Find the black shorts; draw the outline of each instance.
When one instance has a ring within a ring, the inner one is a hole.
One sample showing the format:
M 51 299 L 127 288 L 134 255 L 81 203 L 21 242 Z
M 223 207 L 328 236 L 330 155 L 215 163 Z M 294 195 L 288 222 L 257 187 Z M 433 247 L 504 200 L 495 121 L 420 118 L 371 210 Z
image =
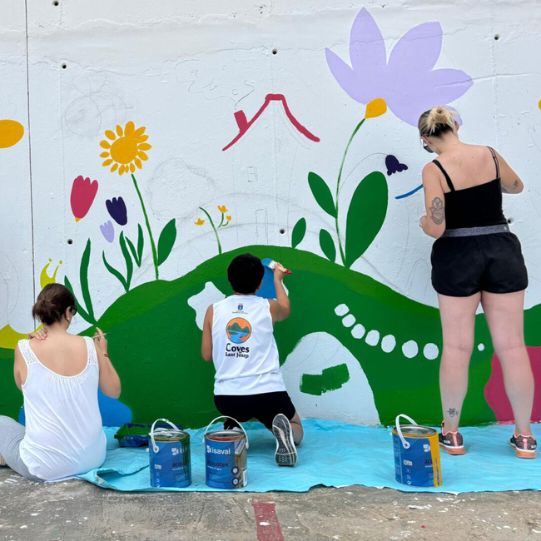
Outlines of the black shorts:
M 217 409 L 223 415 L 231 417 L 240 422 L 246 422 L 253 418 L 257 419 L 269 429 L 272 429 L 272 422 L 274 418 L 278 413 L 282 413 L 290 420 L 295 416 L 296 410 L 287 392 L 283 391 L 276 392 L 248 395 L 214 395 L 214 401 Z M 226 428 L 230 428 L 235 423 L 229 423 L 225 423 Z
M 431 255 L 432 269 L 432 285 L 437 292 L 443 295 L 462 297 L 469 296 L 481 291 L 485 291 L 493 293 L 509 293 L 524 290 L 528 284 L 528 278 L 519 240 L 513 233 L 507 232 L 463 237 L 441 237 L 434 242 Z

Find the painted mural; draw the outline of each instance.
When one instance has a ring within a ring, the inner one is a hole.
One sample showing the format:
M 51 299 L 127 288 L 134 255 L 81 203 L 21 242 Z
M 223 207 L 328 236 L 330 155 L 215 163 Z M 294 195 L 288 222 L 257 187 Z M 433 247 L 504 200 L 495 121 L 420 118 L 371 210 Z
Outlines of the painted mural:
M 109 424 L 169 417 L 189 426 L 201 426 L 215 415 L 212 397 L 213 367 L 200 360 L 201 328 L 206 307 L 230 293 L 225 270 L 234 255 L 248 251 L 263 258 L 277 259 L 295 272 L 285 281 L 293 306 L 291 317 L 275 329 L 286 384 L 299 411 L 304 417 L 339 418 L 358 423 L 391 423 L 397 413 L 405 411 L 421 423 L 437 424 L 440 420 L 438 370 L 442 344 L 438 310 L 358 269 L 369 250 L 376 250 L 382 235 L 389 234 L 388 219 L 390 209 L 421 197 L 418 176 L 406 155 L 385 144 L 376 162 L 363 154 L 363 135 L 369 125 L 371 138 L 388 138 L 377 124 L 409 126 L 411 139 L 415 139 L 418 114 L 436 104 L 453 104 L 457 99 L 467 100 L 475 79 L 458 68 L 436 67 L 445 44 L 440 22 L 423 22 L 406 31 L 392 46 L 370 10 L 363 8 L 354 15 L 349 37 L 349 55 L 343 57 L 321 39 L 321 62 L 337 95 L 344 93 L 357 104 L 358 115 L 340 128 L 341 139 L 335 141 L 336 156 L 324 165 L 315 159 L 325 135 L 317 130 L 315 119 L 297 114 L 295 96 L 278 93 L 262 93 L 263 103 L 249 121 L 243 109 L 232 111 L 236 125 L 214 126 L 229 142 L 222 147 L 206 148 L 208 153 L 230 153 L 249 141 L 256 145 L 266 123 L 285 122 L 290 137 L 298 137 L 318 166 L 304 163 L 305 174 L 294 179 L 294 185 L 307 185 L 311 198 L 294 217 L 284 245 L 257 242 L 257 235 L 246 234 L 242 217 L 229 202 L 233 194 L 211 190 L 181 225 L 179 216 L 156 215 L 149 201 L 152 157 L 163 138 L 148 128 L 153 121 L 138 107 L 129 120 L 100 127 L 100 135 L 86 142 L 101 162 L 101 171 L 80 169 L 66 182 L 65 204 L 77 229 L 78 265 L 66 263 L 58 252 L 40 263 L 39 285 L 61 281 L 75 293 L 82 334 L 93 335 L 97 326 L 106 331 L 111 356 L 124 384 L 120 401 L 101 398 L 104 421 Z M 511 419 L 511 409 L 504 395 L 502 375 L 482 313 L 476 319 L 476 341 L 462 423 L 472 424 Z M 11 375 L 14 344 L 32 328 L 15 330 L 9 324 L 0 329 L 0 412 L 19 417 L 22 400 Z M 189 270 L 176 276 L 162 271 L 178 256 L 187 227 L 191 234 L 204 234 L 209 251 Z M 536 304 L 526 311 L 525 330 L 535 375 L 541 389 L 541 305 Z M 0 148 L 6 149 L 21 140 L 25 130 L 17 121 L 0 121 Z M 118 291 L 117 299 L 98 311 L 100 296 L 107 290 Z M 541 390 L 536 394 L 533 418 L 541 421 Z M 100 217 L 98 228 L 87 220 L 91 213 Z M 264 282 L 261 294 L 268 295 L 269 284 Z M 401 182 L 398 192 L 390 183 Z

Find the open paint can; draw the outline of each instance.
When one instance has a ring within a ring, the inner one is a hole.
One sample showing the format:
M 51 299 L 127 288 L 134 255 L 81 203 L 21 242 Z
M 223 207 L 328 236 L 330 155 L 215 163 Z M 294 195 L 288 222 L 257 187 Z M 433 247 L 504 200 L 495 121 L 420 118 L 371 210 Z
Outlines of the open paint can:
M 233 418 L 226 416 L 220 416 L 207 425 L 204 435 L 206 474 L 206 483 L 209 487 L 221 489 L 232 489 L 245 487 L 247 483 L 247 460 L 248 436 L 240 424 Z M 217 421 L 222 419 L 230 419 L 238 424 L 238 428 L 217 430 L 209 432 L 210 427 Z
M 413 419 L 406 415 L 401 414 L 396 417 L 395 426 L 392 431 L 395 466 L 395 477 L 398 482 L 408 485 L 422 487 L 437 487 L 442 485 L 442 478 L 438 434 L 435 429 L 417 424 Z M 400 417 L 405 419 L 411 424 L 407 425 L 400 425 Z

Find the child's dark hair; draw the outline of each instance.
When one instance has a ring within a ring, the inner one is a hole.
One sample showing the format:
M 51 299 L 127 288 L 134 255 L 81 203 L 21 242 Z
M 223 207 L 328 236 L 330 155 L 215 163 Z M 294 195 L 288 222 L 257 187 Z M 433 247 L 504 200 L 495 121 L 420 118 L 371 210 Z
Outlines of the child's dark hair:
M 237 256 L 233 259 L 230 264 L 227 271 L 228 275 L 228 279 L 234 291 L 243 294 L 251 294 L 256 292 L 260 285 L 264 274 L 264 269 L 260 259 L 248 253 Z
M 38 296 L 37 300 L 32 309 L 32 316 L 39 319 L 43 324 L 48 325 L 61 321 L 69 308 L 74 315 L 76 312 L 76 305 L 75 298 L 72 292 L 63 285 L 54 283 L 46 285 Z

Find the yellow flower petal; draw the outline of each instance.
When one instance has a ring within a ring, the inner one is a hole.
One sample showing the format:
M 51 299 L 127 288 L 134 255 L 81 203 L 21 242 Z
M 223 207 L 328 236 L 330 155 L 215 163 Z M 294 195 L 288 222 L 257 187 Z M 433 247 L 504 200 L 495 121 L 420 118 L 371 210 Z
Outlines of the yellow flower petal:
M 140 159 L 144 161 L 148 160 L 148 156 L 145 152 L 141 151 L 139 151 L 137 155 Z
M 114 141 L 115 139 L 116 141 L 116 136 L 114 132 L 110 130 L 106 130 L 105 133 L 106 137 Z
M 108 159 L 106 160 L 101 164 L 106 167 L 110 165 L 110 164 L 114 162 L 113 161 L 112 159 Z
M 116 133 L 117 133 L 119 137 L 123 136 L 123 130 L 121 126 L 119 125 L 117 125 L 116 128 Z
M 132 162 L 129 166 L 130 172 L 133 173 L 134 173 L 136 169 L 134 164 Z
M 135 127 L 133 121 L 129 121 L 126 125 L 124 131 L 124 135 L 127 136 L 131 136 L 135 130 Z
M 387 104 L 383 98 L 377 98 L 372 100 L 366 105 L 365 118 L 374 118 L 383 115 L 387 110 Z
M 137 141 L 141 143 L 142 143 L 148 140 L 149 136 L 147 135 L 143 135 L 141 136 L 137 136 Z
M 119 174 L 121 175 L 125 173 L 127 170 L 126 166 L 125 165 L 121 165 L 119 170 Z
M 142 164 L 140 159 L 135 157 L 134 162 L 137 167 L 137 168 L 142 169 Z
M 231 221 L 232 217 L 231 215 L 227 215 L 226 218 L 226 219 L 228 222 Z
M 194 222 L 196 224 L 194 225 L 200 226 L 204 224 L 206 222 L 203 219 L 199 218 Z
M 101 158 L 108 158 L 110 155 L 111 154 L 107 151 L 103 152 L 100 155 Z
M 17 144 L 21 140 L 24 135 L 24 126 L 19 122 L 15 120 L 5 119 L 0 120 L 0 148 L 8 148 Z
M 153 147 L 150 144 L 146 143 L 141 143 L 143 144 L 138 145 L 139 150 L 146 151 L 144 150 L 149 150 Z
M 104 140 L 102 140 L 101 142 L 100 140 L 100 145 L 102 148 L 109 149 L 111 145 L 110 144 L 110 143 Z
M 142 136 L 146 129 L 147 128 L 143 126 L 141 127 L 140 127 L 134 131 L 134 135 L 137 136 Z
M 118 168 L 118 164 L 116 162 L 111 168 L 111 172 L 115 172 Z

